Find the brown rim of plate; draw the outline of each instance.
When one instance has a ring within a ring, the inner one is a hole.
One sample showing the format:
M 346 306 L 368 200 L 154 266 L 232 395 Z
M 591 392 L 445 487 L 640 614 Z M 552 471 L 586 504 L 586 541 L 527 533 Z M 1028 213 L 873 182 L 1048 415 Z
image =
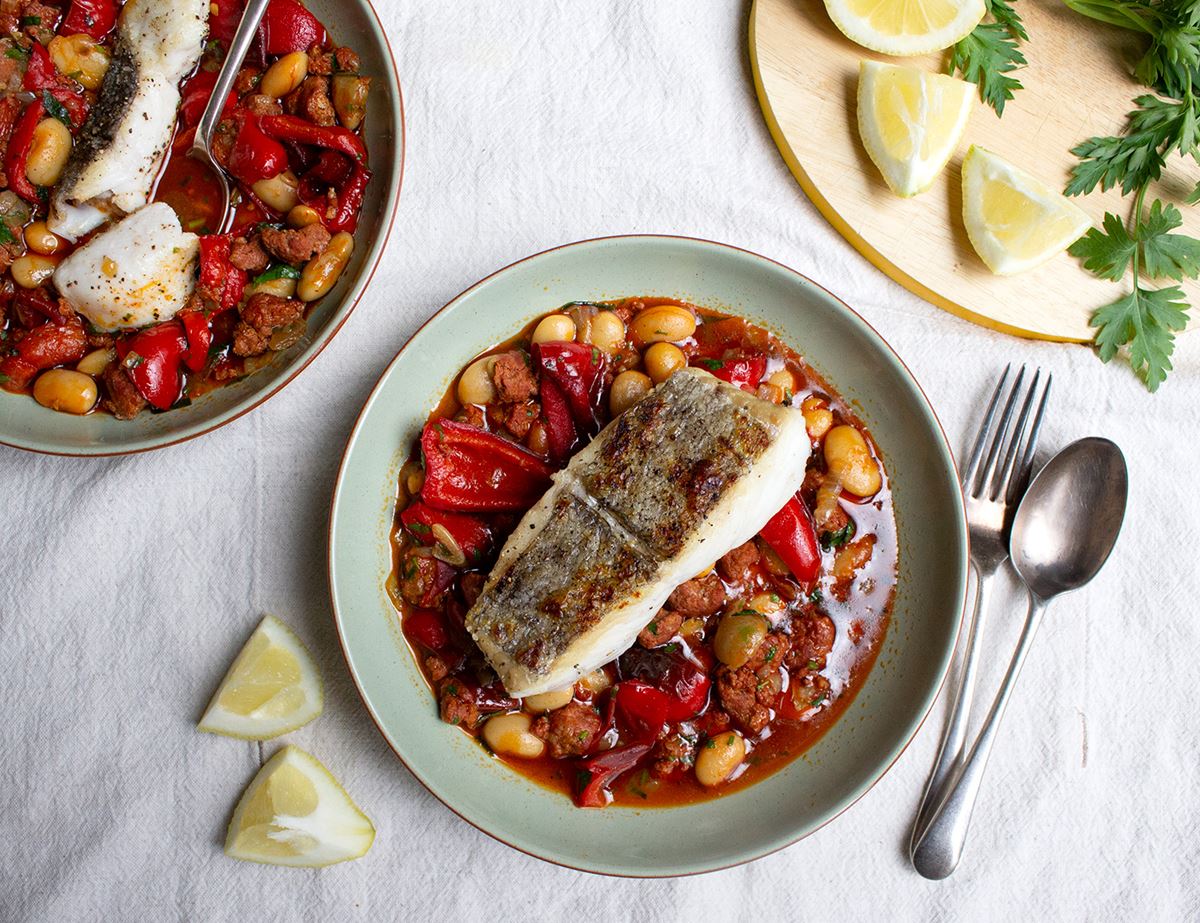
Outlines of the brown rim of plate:
M 624 874 L 585 868 L 539 855 L 515 844 L 473 822 L 435 792 L 412 768 L 393 744 L 371 707 L 357 675 L 350 665 L 332 582 L 333 509 L 349 454 L 367 408 L 382 382 L 421 331 L 465 295 L 503 273 L 531 260 L 570 247 L 623 239 L 668 239 L 710 245 L 755 257 L 787 271 L 821 291 L 864 324 L 897 361 L 917 388 L 937 427 L 951 463 L 955 485 L 961 480 L 955 457 L 941 421 L 919 382 L 905 362 L 869 322 L 840 298 L 802 273 L 778 261 L 751 250 L 722 242 L 683 235 L 641 233 L 610 235 L 578 240 L 546 249 L 517 260 L 492 272 L 461 291 L 422 323 L 408 338 L 378 377 L 354 422 L 339 464 L 330 504 L 327 531 L 326 571 L 334 626 L 345 663 L 363 706 L 385 742 L 409 773 L 438 801 L 467 824 L 496 841 L 532 858 L 575 871 L 607 877 L 649 880 L 688 877 L 726 870 L 761 859 L 790 847 L 814 834 L 844 814 L 878 784 L 905 752 L 920 731 L 945 686 L 965 621 L 969 579 L 965 579 L 959 604 L 960 614 L 946 666 L 936 690 L 912 732 L 891 761 L 856 795 L 836 813 L 812 829 L 772 849 L 725 865 L 674 874 Z M 965 561 L 969 562 L 970 536 L 966 513 L 962 507 Z
M 383 234 L 382 242 L 363 280 L 361 288 L 340 320 L 329 331 L 315 351 L 296 367 L 276 386 L 252 400 L 250 404 L 227 418 L 196 432 L 169 441 L 148 446 L 102 452 L 77 452 L 42 449 L 9 442 L 0 437 L 0 446 L 52 457 L 85 458 L 106 458 L 141 454 L 175 446 L 206 435 L 241 418 L 259 407 L 286 387 L 320 355 L 340 331 L 365 295 L 382 259 L 391 235 L 398 211 L 403 182 L 407 136 L 402 89 L 394 53 L 383 24 L 371 0 L 362 0 L 376 21 L 394 80 L 399 118 L 399 147 L 398 170 L 395 182 L 395 195 Z

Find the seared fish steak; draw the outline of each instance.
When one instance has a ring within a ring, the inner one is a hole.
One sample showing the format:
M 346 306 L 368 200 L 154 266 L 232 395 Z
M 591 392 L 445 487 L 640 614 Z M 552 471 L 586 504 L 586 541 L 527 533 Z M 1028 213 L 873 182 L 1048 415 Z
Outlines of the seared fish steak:
M 684 368 L 611 423 L 558 474 L 541 500 L 525 515 L 504 546 L 480 596 L 466 617 L 466 626 L 512 696 L 525 696 L 564 687 L 626 651 L 676 587 L 755 535 L 800 487 L 811 447 L 801 412 L 765 402 L 700 370 Z

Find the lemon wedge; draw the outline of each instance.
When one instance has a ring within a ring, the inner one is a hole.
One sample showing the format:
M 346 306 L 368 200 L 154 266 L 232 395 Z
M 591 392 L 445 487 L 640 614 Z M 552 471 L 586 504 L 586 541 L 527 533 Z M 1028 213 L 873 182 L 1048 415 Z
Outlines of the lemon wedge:
M 277 618 L 267 614 L 233 662 L 200 722 L 199 730 L 245 739 L 266 740 L 299 728 L 319 715 L 323 707 L 323 690 L 318 670 L 307 650 L 297 636 Z
M 984 0 L 825 0 L 826 9 L 837 28 L 851 40 L 867 48 L 890 55 L 905 56 L 926 54 L 949 47 L 968 35 L 981 20 L 986 9 Z
M 230 824 L 225 847 L 226 854 L 234 859 L 286 866 L 320 867 L 361 857 L 371 848 L 375 834 L 374 827 L 324 765 L 311 755 L 293 745 L 280 750 L 261 768 L 240 799 Z
M 916 68 L 865 60 L 861 62 L 857 99 L 859 131 L 865 148 L 893 192 L 904 197 L 912 196 L 929 188 L 957 148 L 972 109 L 976 88 L 974 84 L 945 75 L 927 72 Z
M 1011 275 L 1034 267 L 1058 254 L 1081 236 L 1091 225 L 1091 220 L 1083 211 L 1037 178 L 983 148 L 972 146 L 964 160 L 962 169 L 964 222 L 972 245 L 987 266 L 997 275 Z

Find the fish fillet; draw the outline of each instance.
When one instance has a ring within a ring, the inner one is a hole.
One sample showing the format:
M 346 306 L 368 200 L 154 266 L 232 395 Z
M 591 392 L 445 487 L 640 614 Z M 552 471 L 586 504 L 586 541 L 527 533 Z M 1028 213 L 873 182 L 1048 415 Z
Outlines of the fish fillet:
M 80 133 L 51 204 L 48 225 L 53 232 L 74 241 L 112 217 L 129 214 L 147 203 L 155 180 L 171 144 L 180 97 L 178 83 L 198 65 L 207 33 L 209 3 L 205 0 L 130 0 L 122 9 L 113 56 L 96 101 Z
M 554 478 L 551 488 L 524 517 L 505 544 L 481 594 L 465 619 L 467 628 L 512 696 L 525 696 L 564 687 L 627 650 L 674 589 L 733 548 L 752 538 L 801 486 L 811 446 L 801 412 L 758 399 L 697 369 L 681 370 L 611 423 Z
M 58 265 L 52 278 L 57 289 L 73 308 L 100 330 L 108 332 L 123 328 L 138 327 L 169 319 L 184 307 L 194 289 L 200 239 L 195 235 L 181 230 L 178 218 L 170 205 L 153 202 L 95 235 Z

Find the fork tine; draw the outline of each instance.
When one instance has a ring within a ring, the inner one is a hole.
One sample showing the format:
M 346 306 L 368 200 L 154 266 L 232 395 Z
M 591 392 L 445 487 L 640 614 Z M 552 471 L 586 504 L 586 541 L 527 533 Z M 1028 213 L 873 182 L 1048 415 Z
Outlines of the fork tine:
M 974 491 L 974 495 L 986 494 L 991 496 L 991 485 L 994 480 L 1002 450 L 1005 444 L 1013 414 L 1025 375 L 1026 369 L 1023 365 L 1017 375 L 1004 406 L 1004 410 L 989 449 L 985 463 Z
M 980 426 L 967 463 L 961 475 L 961 484 L 965 492 L 972 493 L 975 480 L 979 471 L 979 467 L 999 402 L 1000 396 L 1011 369 L 1011 362 L 1005 368 L 997 383 L 983 421 Z
M 1035 372 L 1024 399 L 1016 422 L 1009 439 L 1003 462 L 999 468 L 994 482 L 990 486 L 990 497 L 994 500 L 1008 495 L 1014 468 L 1017 462 L 1030 413 L 1041 376 L 1040 367 Z
M 1052 374 L 1048 373 L 1046 381 L 1038 407 L 1018 466 L 1015 470 L 1015 475 L 1008 486 L 1007 502 L 1013 503 L 1022 492 L 1029 479 L 1031 472 L 1044 414 L 1047 405 L 1053 379 Z

